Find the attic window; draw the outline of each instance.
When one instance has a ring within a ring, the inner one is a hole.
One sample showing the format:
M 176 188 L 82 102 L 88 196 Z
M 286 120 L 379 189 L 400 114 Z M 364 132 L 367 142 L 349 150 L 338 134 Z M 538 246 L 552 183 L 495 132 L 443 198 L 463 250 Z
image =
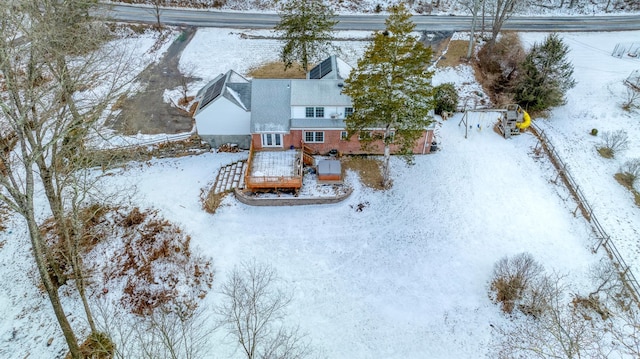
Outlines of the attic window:
M 353 107 L 345 107 L 344 112 L 344 114 L 345 118 L 352 114 L 353 114 Z
M 305 110 L 305 117 L 308 118 L 323 118 L 324 116 L 324 107 L 306 107 Z

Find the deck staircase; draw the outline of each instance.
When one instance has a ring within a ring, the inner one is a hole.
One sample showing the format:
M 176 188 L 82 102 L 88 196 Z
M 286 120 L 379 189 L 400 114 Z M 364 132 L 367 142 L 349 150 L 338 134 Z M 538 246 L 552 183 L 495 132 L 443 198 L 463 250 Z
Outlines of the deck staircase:
M 314 166 L 315 164 L 315 160 L 313 156 L 314 152 L 311 148 L 303 144 L 302 147 L 303 159 L 303 163 L 308 166 Z
M 244 188 L 244 175 L 247 169 L 247 164 L 246 160 L 241 160 L 228 165 L 221 168 L 216 178 L 214 185 L 214 193 L 221 193 L 229 191 L 235 188 L 239 188 L 240 189 Z

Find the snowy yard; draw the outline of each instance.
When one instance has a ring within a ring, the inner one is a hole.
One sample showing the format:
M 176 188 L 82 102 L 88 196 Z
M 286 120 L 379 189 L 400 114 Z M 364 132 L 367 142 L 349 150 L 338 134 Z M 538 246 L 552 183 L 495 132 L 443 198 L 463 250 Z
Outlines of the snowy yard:
M 494 263 L 504 256 L 527 251 L 548 269 L 566 273 L 578 291 L 587 286 L 586 273 L 603 255 L 590 253 L 594 239 L 585 220 L 572 214 L 575 206 L 566 189 L 551 182 L 556 175 L 549 161 L 532 153 L 537 141 L 530 133 L 505 140 L 491 129 L 488 117 L 477 118 L 466 140 L 459 124 L 461 113 L 436 128 L 440 152 L 416 158 L 416 165 L 408 166 L 400 159 L 392 159 L 393 188 L 383 193 L 362 186 L 353 172 L 345 177 L 354 194 L 339 204 L 295 207 L 249 207 L 228 196 L 214 216 L 202 211 L 200 190 L 209 188 L 219 168 L 241 158 L 246 154 L 215 153 L 132 164 L 109 172 L 104 179 L 105 191 L 127 197 L 132 205 L 157 208 L 162 216 L 186 230 L 198 252 L 211 258 L 217 273 L 213 289 L 203 305 L 210 309 L 220 302 L 219 286 L 236 264 L 251 258 L 272 264 L 294 294 L 287 321 L 307 332 L 316 350 L 328 358 L 475 358 L 485 356 L 493 339 L 491 326 L 507 320 L 488 298 L 488 283 Z M 640 65 L 640 61 L 610 57 L 615 42 L 631 42 L 640 32 L 614 34 L 561 34 L 571 48 L 578 86 L 569 92 L 568 104 L 553 111 L 548 120 L 537 120 L 561 151 L 587 196 L 591 196 L 596 212 L 627 260 L 634 263 L 640 275 L 640 245 L 637 240 L 640 213 L 629 193 L 612 178 L 623 160 L 640 156 L 640 124 L 637 113 L 628 115 L 619 108 L 620 81 Z M 0 358 L 52 358 L 66 349 L 46 298 L 34 289 L 26 232 L 21 221 L 14 220 L 0 238 L 0 310 Z M 193 66 L 214 76 L 231 68 L 243 74 L 249 67 L 275 57 L 273 40 L 247 40 L 252 46 L 233 46 L 236 30 L 210 29 L 203 33 L 214 45 L 205 48 L 205 38 L 196 38 L 184 54 Z M 630 149 L 614 160 L 601 159 L 593 149 L 599 138 L 587 134 L 594 126 L 601 132 L 623 128 L 630 133 Z M 474 89 L 478 88 L 467 66 L 436 73 L 433 83 L 452 82 Z M 208 358 L 240 357 L 231 339 L 217 330 Z M 81 308 L 69 305 L 74 324 L 81 323 Z M 540 41 L 545 34 L 522 34 L 524 42 Z M 49 337 L 56 337 L 50 347 L 46 343 Z M 215 52 L 218 61 L 209 61 Z
M 363 187 L 350 175 L 354 192 L 343 204 L 297 207 L 252 207 L 241 204 L 230 196 L 214 216 L 202 212 L 198 198 L 199 188 L 211 178 L 217 167 L 232 160 L 228 154 L 211 154 L 186 159 L 154 161 L 152 166 L 140 166 L 114 173 L 110 181 L 118 188 L 136 183 L 138 197 L 134 203 L 159 208 L 166 217 L 185 228 L 205 254 L 213 258 L 219 282 L 237 264 L 248 258 L 271 263 L 295 292 L 289 318 L 310 335 L 315 345 L 330 358 L 349 357 L 422 358 L 427 352 L 431 358 L 472 357 L 485 351 L 491 339 L 490 325 L 505 319 L 488 299 L 487 284 L 494 262 L 504 256 L 527 251 L 550 269 L 570 274 L 570 279 L 580 282 L 589 266 L 601 257 L 590 253 L 590 234 L 582 219 L 573 217 L 570 206 L 555 191 L 564 191 L 548 184 L 552 175 L 549 162 L 532 158 L 531 149 L 537 141 L 527 134 L 507 142 L 492 131 L 473 132 L 466 141 L 457 117 L 444 123 L 440 132 L 445 147 L 435 155 L 417 157 L 416 165 L 409 167 L 396 158 L 393 162 L 394 186 L 390 192 L 374 192 Z M 233 351 L 233 345 L 219 347 L 211 357 L 225 357 Z M 219 298 L 215 293 L 207 298 L 208 304 L 215 305 Z M 360 203 L 365 204 L 363 211 L 355 210 Z

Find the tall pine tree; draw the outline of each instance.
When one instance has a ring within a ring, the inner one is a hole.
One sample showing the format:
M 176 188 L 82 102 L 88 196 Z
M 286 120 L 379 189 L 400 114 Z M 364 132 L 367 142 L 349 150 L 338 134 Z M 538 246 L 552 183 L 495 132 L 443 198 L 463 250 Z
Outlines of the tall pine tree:
M 411 15 L 403 4 L 390 6 L 390 14 L 385 23 L 386 31 L 375 33 L 363 56 L 346 81 L 343 92 L 352 98 L 355 111 L 345 120 L 350 136 L 376 128 L 384 128 L 384 146 L 383 185 L 387 188 L 390 184 L 389 162 L 391 144 L 399 146 L 400 153 L 406 155 L 409 160 L 412 154 L 412 149 L 425 128 L 431 121 L 429 114 L 433 107 L 431 78 L 433 74 L 426 69 L 432 57 L 432 50 L 424 46 L 412 33 L 415 27 L 411 20 Z
M 520 67 L 520 72 L 514 92 L 514 99 L 523 107 L 532 111 L 539 111 L 563 104 L 566 91 L 575 86 L 575 82 L 573 78 L 573 65 L 567 60 L 568 47 L 557 34 L 549 34 L 541 45 L 536 43 L 529 52 Z
M 320 56 L 324 56 L 331 47 L 331 40 L 333 39 L 332 30 L 337 21 L 332 19 L 336 16 L 329 6 L 322 0 L 287 0 L 281 5 L 280 14 L 281 21 L 276 25 L 275 29 L 284 41 L 284 45 L 281 52 L 281 59 L 285 64 L 285 69 L 291 67 L 294 62 L 299 62 L 305 71 L 308 71 L 309 64 L 318 60 Z

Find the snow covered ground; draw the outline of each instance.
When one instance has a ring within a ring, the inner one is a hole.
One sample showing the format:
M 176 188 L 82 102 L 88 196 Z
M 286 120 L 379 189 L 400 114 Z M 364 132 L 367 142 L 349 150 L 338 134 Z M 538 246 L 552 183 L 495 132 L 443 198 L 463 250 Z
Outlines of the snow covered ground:
M 631 43 L 640 39 L 640 31 L 639 32 L 615 33 L 562 34 L 562 38 L 571 48 L 570 57 L 575 69 L 574 76 L 577 80 L 577 86 L 569 91 L 566 105 L 553 109 L 548 119 L 535 119 L 536 123 L 546 132 L 566 163 L 593 208 L 596 215 L 636 275 L 640 275 L 640 209 L 635 205 L 632 194 L 618 183 L 613 176 L 617 173 L 624 162 L 630 159 L 640 158 L 640 113 L 638 109 L 632 112 L 623 111 L 620 106 L 626 98 L 626 88 L 622 82 L 635 70 L 640 69 L 640 59 L 627 56 L 619 58 L 611 56 L 617 43 Z M 611 132 L 623 129 L 628 135 L 628 149 L 617 154 L 614 159 L 603 159 L 596 151 L 596 147 L 602 143 L 602 135 L 607 131 Z M 521 34 L 522 41 L 529 45 L 542 41 L 545 34 Z M 594 128 L 599 131 L 599 136 L 591 136 L 590 131 Z
M 506 320 L 486 294 L 493 264 L 503 256 L 528 251 L 548 269 L 566 273 L 578 290 L 586 285 L 585 272 L 603 256 L 589 252 L 594 241 L 585 220 L 572 214 L 575 207 L 565 189 L 550 182 L 555 176 L 550 162 L 531 153 L 537 141 L 529 133 L 505 141 L 487 126 L 473 127 L 465 140 L 459 114 L 438 126 L 438 140 L 441 150 L 431 155 L 416 157 L 416 165 L 408 166 L 399 159 L 392 159 L 393 189 L 381 193 L 362 186 L 353 172 L 346 177 L 355 192 L 341 204 L 297 207 L 249 207 L 228 196 L 214 216 L 201 209 L 200 192 L 211 184 L 218 169 L 246 154 L 210 154 L 132 164 L 112 171 L 105 178 L 105 191 L 119 192 L 137 206 L 157 208 L 162 216 L 184 228 L 201 254 L 211 257 L 217 272 L 213 291 L 204 301 L 209 308 L 220 302 L 219 286 L 236 264 L 251 258 L 272 264 L 295 294 L 289 310 L 289 324 L 300 324 L 319 352 L 331 358 L 474 358 L 484 356 L 492 339 L 491 325 Z M 608 56 L 616 42 L 630 42 L 639 37 L 639 32 L 610 34 L 561 34 L 571 47 L 579 85 L 569 92 L 568 104 L 553 111 L 548 120 L 537 120 L 564 154 L 602 221 L 628 260 L 637 263 L 638 244 L 634 240 L 640 213 L 629 194 L 611 177 L 623 159 L 640 156 L 638 113 L 627 114 L 618 107 L 619 82 L 633 69 L 640 68 L 640 61 Z M 0 316 L 0 358 L 55 358 L 66 349 L 45 296 L 36 290 L 24 224 L 15 218 L 0 236 Z M 239 38 L 232 35 L 226 46 L 210 47 L 212 53 L 189 54 L 192 46 L 204 46 L 205 37 L 191 44 L 184 58 L 213 77 L 231 68 L 243 73 L 251 66 L 276 57 L 272 40 L 246 40 L 247 46 L 232 45 Z M 587 135 L 592 126 L 602 131 L 625 128 L 630 134 L 630 149 L 619 158 L 605 161 L 593 149 L 599 139 Z M 433 83 L 449 82 L 477 88 L 470 70 L 463 68 L 438 72 Z M 229 338 L 219 331 L 213 337 L 209 358 L 240 357 Z M 66 302 L 75 325 L 82 323 L 80 306 Z M 237 30 L 207 29 L 211 42 Z M 526 43 L 541 40 L 545 34 L 522 34 Z M 470 124 L 488 121 L 478 116 Z M 49 337 L 56 337 L 50 346 L 45 345 Z M 210 64 L 215 52 L 215 68 Z

